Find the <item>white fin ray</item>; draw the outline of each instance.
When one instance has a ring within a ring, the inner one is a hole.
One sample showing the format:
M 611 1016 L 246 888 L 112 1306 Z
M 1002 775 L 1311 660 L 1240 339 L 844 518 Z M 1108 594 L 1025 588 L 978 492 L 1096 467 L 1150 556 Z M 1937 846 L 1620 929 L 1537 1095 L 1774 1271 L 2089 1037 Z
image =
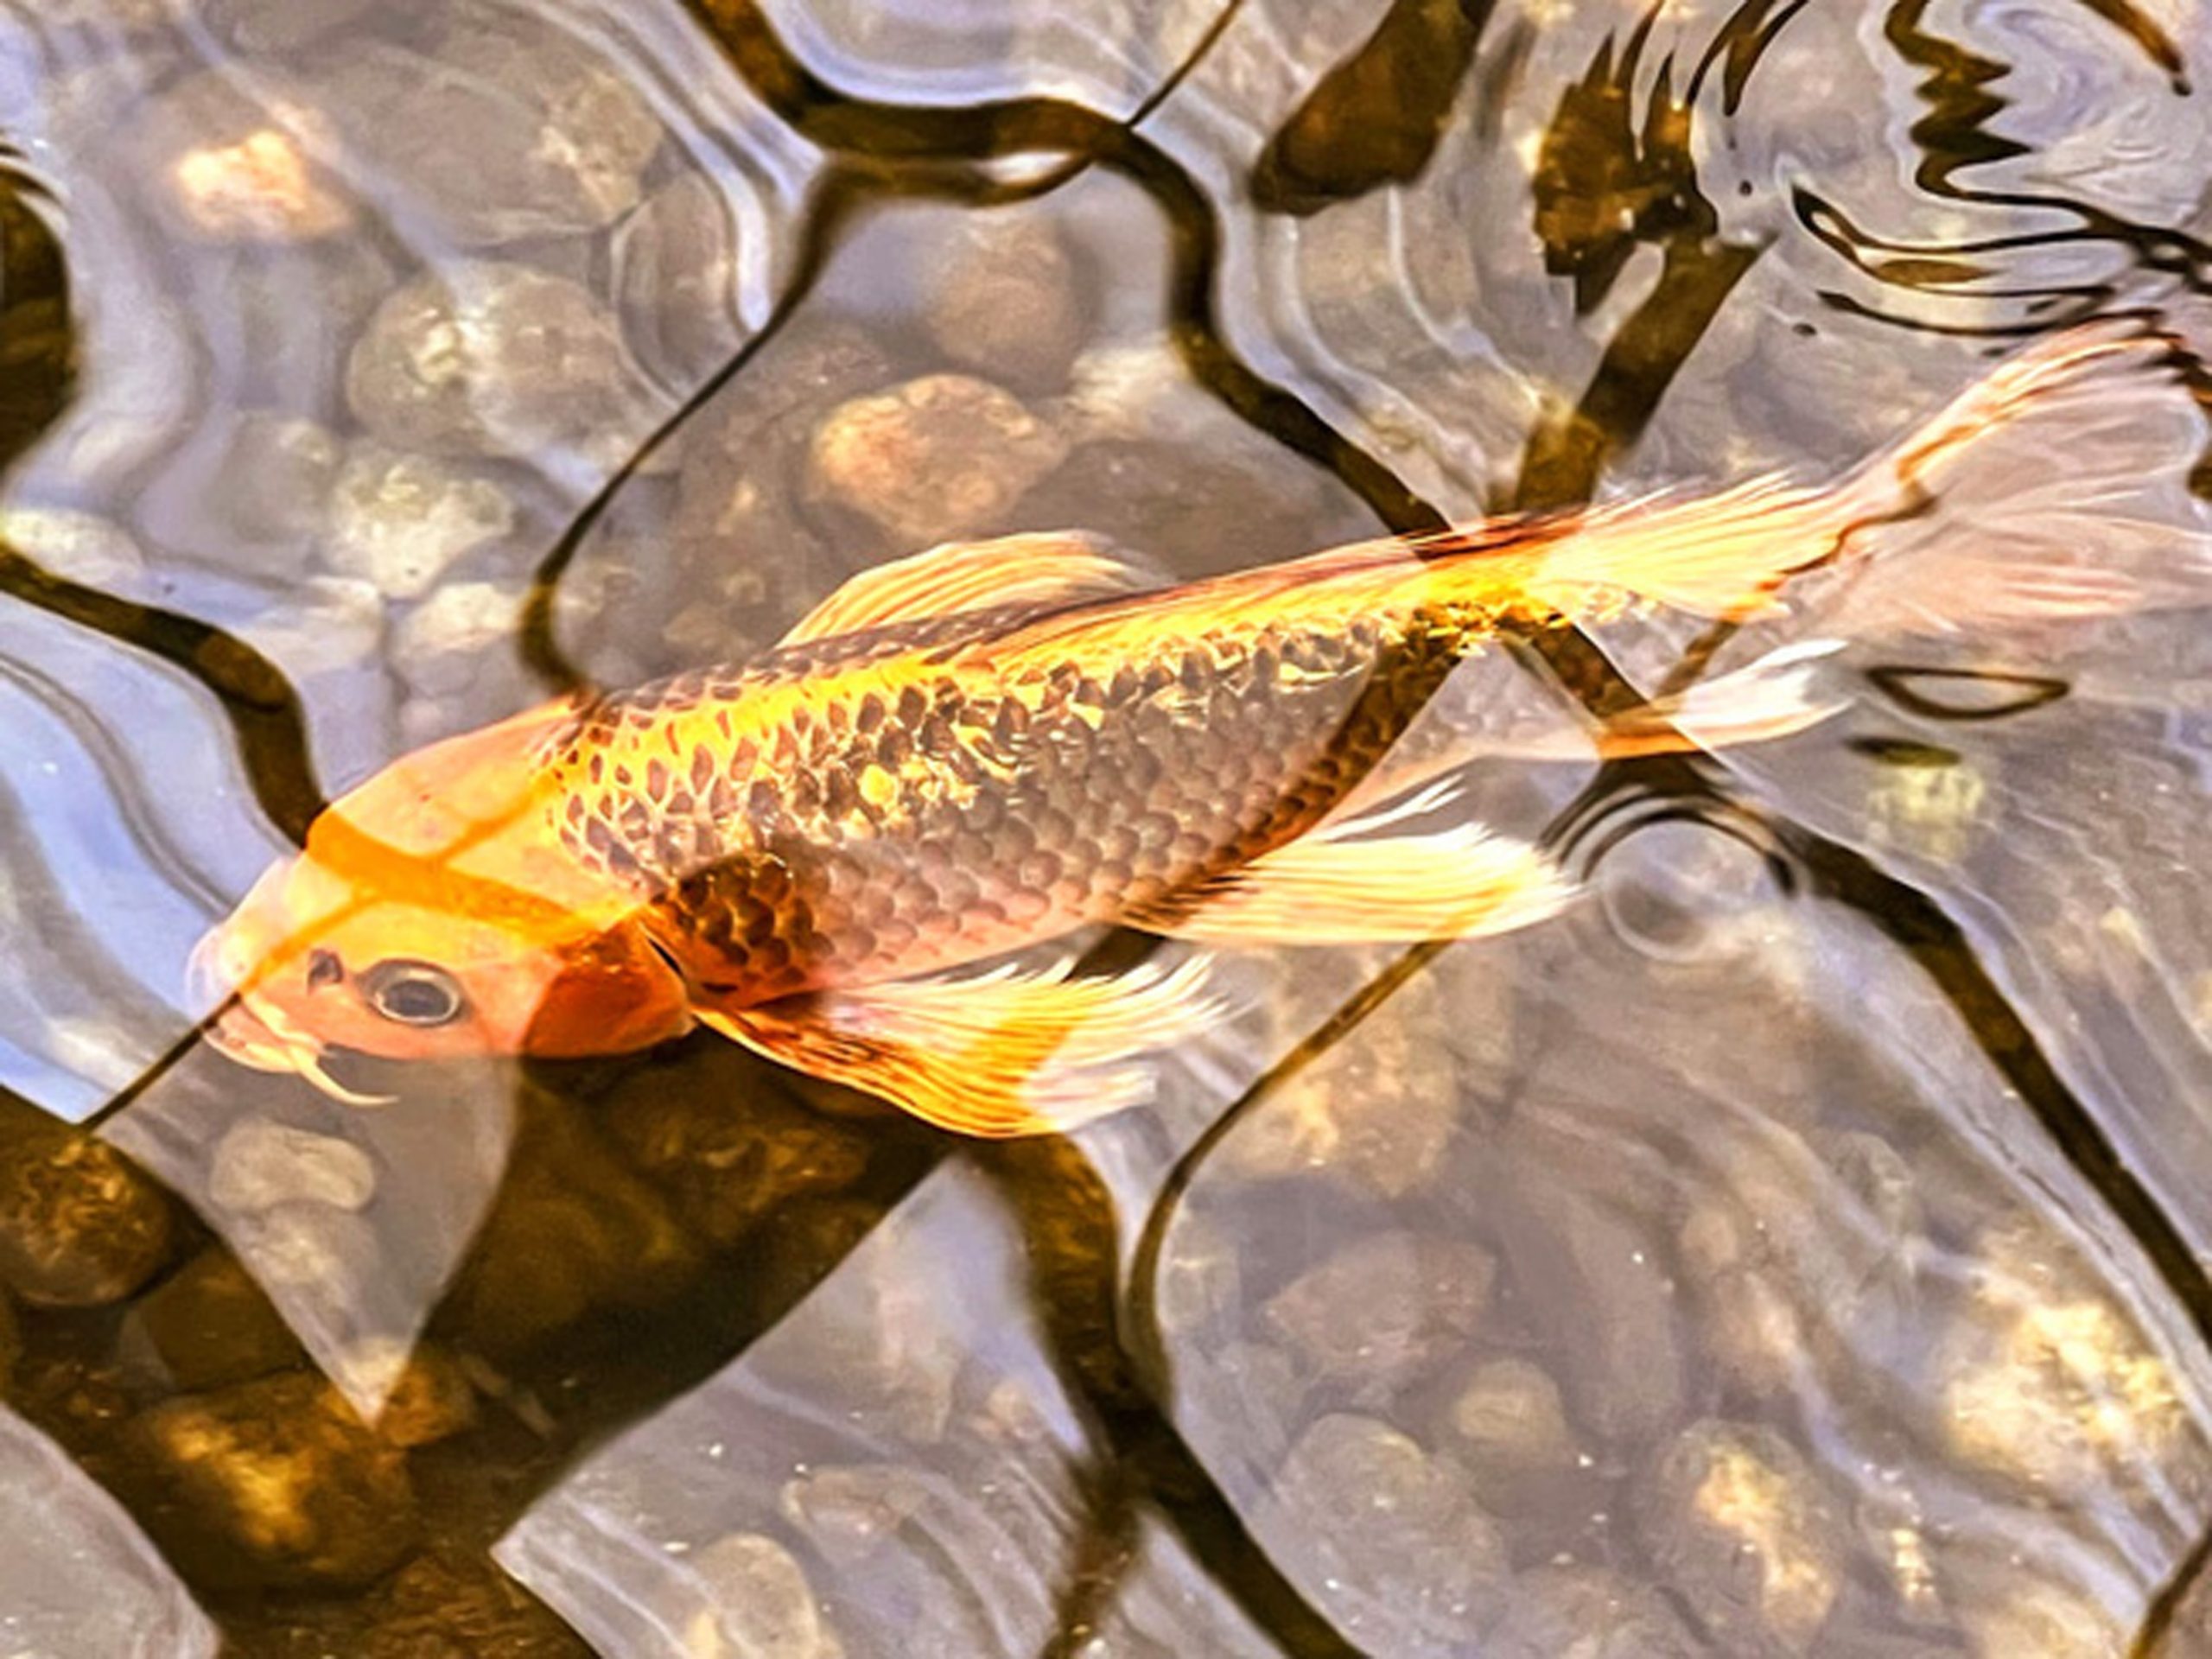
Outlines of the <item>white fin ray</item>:
M 2141 513 L 2120 510 L 2146 494 L 2146 482 L 2181 483 L 2207 435 L 2204 415 L 2177 362 L 2177 341 L 2136 319 L 2110 319 L 2050 336 L 1999 365 L 1910 435 L 1831 489 L 1815 489 L 1766 476 L 1702 499 L 1651 498 L 1602 508 L 1542 550 L 1529 587 L 1569 617 L 1602 617 L 1634 598 L 1708 616 L 1744 621 L 1772 612 L 1787 578 L 1830 563 L 1852 584 L 1847 623 L 1929 632 L 1956 631 L 1979 623 L 2049 620 L 2106 614 L 2147 604 L 2201 601 L 2212 584 L 2212 539 L 2195 498 Z M 1847 623 L 1823 615 L 1823 626 L 1841 632 Z
M 1460 795 L 1456 780 L 1444 779 L 1404 799 L 1328 823 L 1221 877 L 1198 895 L 1174 898 L 1128 918 L 1136 925 L 1185 939 L 1236 945 L 1407 943 L 1491 935 L 1534 924 L 1558 912 L 1573 895 L 1575 887 L 1549 856 L 1530 843 L 1471 822 L 1414 833 L 1373 833 L 1449 807 Z
M 1006 967 L 982 974 L 900 981 L 813 995 L 735 1011 L 701 1010 L 703 1022 L 784 1064 L 874 1093 L 939 1128 L 988 1139 L 1064 1131 L 1150 1098 L 1154 1077 L 1141 1056 L 1198 1033 L 1225 1015 L 1224 1005 L 1203 992 L 1211 962 L 1200 954 L 1169 969 L 1147 963 L 1111 976 L 1075 977 L 1069 962 L 1039 971 Z

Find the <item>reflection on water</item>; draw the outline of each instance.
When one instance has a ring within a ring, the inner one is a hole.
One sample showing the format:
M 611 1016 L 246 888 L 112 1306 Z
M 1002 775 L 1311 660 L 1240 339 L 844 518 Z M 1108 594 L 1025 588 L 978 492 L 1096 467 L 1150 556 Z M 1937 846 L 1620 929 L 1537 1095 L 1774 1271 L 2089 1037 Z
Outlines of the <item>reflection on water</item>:
M 0 554 L 0 1380 L 8 1501 L 48 1522 L 0 1573 L 0 1624 L 28 1651 L 430 1654 L 1146 1653 L 2056 1656 L 2196 1651 L 2212 1642 L 2212 1593 L 2191 1595 L 2209 1522 L 2211 925 L 2202 892 L 2209 671 L 2175 524 L 2201 525 L 2196 424 L 2022 429 L 2011 478 L 2113 476 L 2099 444 L 2141 460 L 2141 482 L 2006 519 L 2016 556 L 2088 547 L 2159 602 L 2059 630 L 1994 615 L 1948 634 L 1891 631 L 1899 596 L 1814 585 L 1801 608 L 1847 642 L 1816 670 L 1842 712 L 1778 742 L 1595 765 L 1555 688 L 1608 715 L 1761 660 L 1786 627 L 1556 633 L 1468 665 L 1405 735 L 1406 763 L 1488 732 L 1469 804 L 1573 858 L 1592 899 L 1541 929 L 1445 950 L 1245 953 L 1224 969 L 1238 1012 L 1169 1058 L 1156 1103 L 1058 1141 L 976 1148 L 704 1036 L 630 1059 L 346 1069 L 392 1105 L 355 1109 L 190 1041 L 186 955 L 320 805 L 406 751 L 582 681 L 607 686 L 760 653 L 848 577 L 933 541 L 1079 526 L 1189 578 L 1391 530 L 1789 468 L 1824 479 L 1901 436 L 2019 338 L 2101 311 L 2152 305 L 2202 348 L 2212 126 L 2196 118 L 2206 25 L 2187 0 L 1586 9 L 1516 0 L 538 4 L 29 0 L 0 12 L 0 451 L 12 459 Z M 1916 557 L 1934 560 L 2011 504 L 1962 489 L 1930 503 Z

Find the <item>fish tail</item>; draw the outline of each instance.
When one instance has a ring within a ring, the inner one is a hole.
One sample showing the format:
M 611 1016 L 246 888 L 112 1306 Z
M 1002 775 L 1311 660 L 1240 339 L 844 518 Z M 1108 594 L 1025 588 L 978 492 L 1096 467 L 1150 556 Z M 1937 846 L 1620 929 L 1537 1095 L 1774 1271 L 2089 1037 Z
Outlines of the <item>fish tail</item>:
M 1899 443 L 1826 490 L 1760 478 L 1700 500 L 1646 499 L 1602 509 L 1546 550 L 1528 584 L 1536 595 L 1570 618 L 1603 617 L 1632 599 L 1737 621 L 1777 611 L 1790 579 L 1815 570 L 1834 572 L 1789 608 L 1818 608 L 1824 626 L 1949 632 L 1970 624 L 2065 619 L 2202 599 L 2209 565 L 2204 509 L 2187 486 L 2208 434 L 2191 359 L 2177 340 L 2136 318 L 2113 318 L 2055 335 L 2004 363 Z
M 2212 509 L 2194 491 L 2212 434 L 2202 397 L 2203 370 L 2181 340 L 2137 317 L 2114 317 L 2056 334 L 2006 361 L 1837 492 L 1852 523 L 1835 575 L 1808 596 L 1830 630 L 1944 633 L 1974 626 L 2059 621 L 2203 601 L 2212 592 Z

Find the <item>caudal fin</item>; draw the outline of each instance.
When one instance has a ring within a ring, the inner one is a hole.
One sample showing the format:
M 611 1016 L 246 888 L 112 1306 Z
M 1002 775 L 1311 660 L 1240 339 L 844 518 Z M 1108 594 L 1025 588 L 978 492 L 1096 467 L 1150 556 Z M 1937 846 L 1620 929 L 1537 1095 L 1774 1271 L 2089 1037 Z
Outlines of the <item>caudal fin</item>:
M 1897 448 L 1865 467 L 1839 494 L 1858 521 L 1832 587 L 1823 581 L 1813 596 L 1825 626 L 1841 631 L 1948 632 L 1971 626 L 2056 621 L 2202 601 L 2212 597 L 2212 506 L 2194 493 L 2193 481 L 2212 435 L 2187 350 L 2178 340 L 2135 318 L 2113 318 L 2058 334 L 2008 360 Z
M 1602 615 L 1630 597 L 1705 615 L 1745 620 L 1775 608 L 1792 576 L 1829 569 L 1807 595 L 1827 628 L 1947 632 L 1977 624 L 2060 620 L 2212 598 L 2212 518 L 2188 486 L 2209 433 L 2179 341 L 2137 319 L 2108 319 L 2050 337 L 2003 364 L 1904 441 L 1828 490 L 1760 479 L 1698 501 L 1644 500 L 1607 508 L 1547 550 L 1531 586 L 1568 616 Z

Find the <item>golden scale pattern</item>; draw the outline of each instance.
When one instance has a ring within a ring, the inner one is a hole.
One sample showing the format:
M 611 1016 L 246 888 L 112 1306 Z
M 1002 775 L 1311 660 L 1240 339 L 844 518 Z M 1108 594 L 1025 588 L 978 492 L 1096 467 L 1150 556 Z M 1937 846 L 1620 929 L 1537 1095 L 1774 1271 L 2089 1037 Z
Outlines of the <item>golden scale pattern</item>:
M 786 647 L 741 670 L 680 675 L 600 703 L 555 748 L 556 831 L 574 857 L 637 883 L 650 930 L 697 983 L 740 1004 L 972 961 L 1078 926 L 1125 918 L 1166 919 L 1204 883 L 1308 830 L 1363 777 L 1491 617 L 1414 611 L 1338 627 L 1233 615 L 1208 626 L 1075 628 L 1061 651 L 996 647 L 1036 614 L 980 613 Z

